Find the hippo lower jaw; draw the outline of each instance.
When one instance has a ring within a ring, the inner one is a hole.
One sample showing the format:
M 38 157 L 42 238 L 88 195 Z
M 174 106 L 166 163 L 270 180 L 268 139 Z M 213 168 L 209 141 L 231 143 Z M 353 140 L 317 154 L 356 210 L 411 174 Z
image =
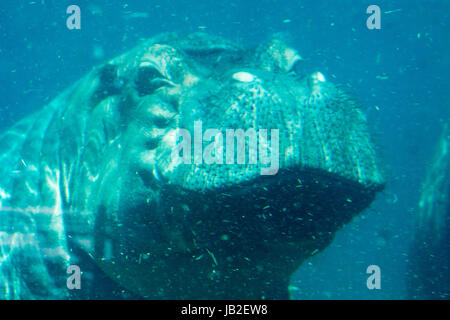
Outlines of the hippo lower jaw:
M 328 246 L 337 230 L 370 204 L 379 186 L 372 187 L 324 173 L 291 168 L 282 170 L 275 176 L 260 176 L 250 181 L 226 188 L 201 192 L 166 185 L 161 191 L 160 197 L 164 199 L 164 203 L 159 203 L 157 211 L 148 202 L 133 208 L 134 216 L 146 216 L 152 221 L 151 229 L 144 224 L 140 231 L 134 231 L 128 242 L 133 243 L 134 251 L 110 260 L 96 259 L 101 268 L 120 284 L 143 297 L 153 299 L 203 299 L 207 298 L 228 299 L 289 299 L 288 287 L 291 276 L 304 260 Z M 157 212 L 157 216 L 148 217 L 148 212 Z M 159 230 L 160 236 L 155 237 L 155 230 Z

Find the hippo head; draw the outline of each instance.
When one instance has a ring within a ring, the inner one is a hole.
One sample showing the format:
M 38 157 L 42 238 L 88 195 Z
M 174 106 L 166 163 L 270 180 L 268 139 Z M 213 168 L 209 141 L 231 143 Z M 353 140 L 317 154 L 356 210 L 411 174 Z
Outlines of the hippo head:
M 222 39 L 202 34 L 196 34 L 183 38 L 173 35 L 165 35 L 151 40 L 129 53 L 112 61 L 98 70 L 99 80 L 94 96 L 96 108 L 108 108 L 110 122 L 105 121 L 103 134 L 111 145 L 101 159 L 102 187 L 91 196 L 83 194 L 82 199 L 94 197 L 95 206 L 104 212 L 96 215 L 94 224 L 102 231 L 93 254 L 104 271 L 125 286 L 145 297 L 156 298 L 285 298 L 290 276 L 303 260 L 326 247 L 340 227 L 370 204 L 383 183 L 366 127 L 365 118 L 355 102 L 332 84 L 319 72 L 304 74 L 301 70 L 301 56 L 281 40 L 274 38 L 256 48 L 246 49 Z M 103 245 L 109 238 L 112 244 L 107 251 Z

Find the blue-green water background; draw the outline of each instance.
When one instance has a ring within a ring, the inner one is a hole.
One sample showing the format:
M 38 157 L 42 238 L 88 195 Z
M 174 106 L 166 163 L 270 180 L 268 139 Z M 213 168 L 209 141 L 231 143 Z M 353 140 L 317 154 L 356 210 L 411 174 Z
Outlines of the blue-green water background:
M 3 0 L 0 4 L 0 131 L 4 130 L 21 118 L 40 108 L 96 65 L 133 47 L 142 39 L 167 31 L 192 32 L 202 30 L 249 44 L 256 44 L 275 32 L 286 32 L 290 34 L 296 47 L 305 59 L 304 67 L 306 71 L 320 70 L 333 82 L 351 85 L 354 93 L 364 106 L 388 173 L 388 187 L 366 211 L 338 233 L 334 242 L 328 249 L 307 261 L 292 278 L 292 298 L 299 299 L 401 299 L 408 297 L 406 286 L 409 248 L 421 185 L 427 168 L 431 161 L 443 122 L 448 121 L 450 112 L 450 39 L 449 35 L 450 0 L 395 0 L 385 1 L 331 0 L 303 1 L 299 0 L 193 1 L 174 0 L 154 1 L 46 0 L 24 1 Z M 382 290 L 367 290 L 365 269 L 372 264 L 380 265 L 382 275 Z M 382 13 L 382 30 L 368 30 L 366 26 L 366 8 L 373 3 L 380 6 Z M 82 29 L 69 31 L 66 27 L 66 8 L 73 3 L 81 7 Z M 132 17 L 135 12 L 146 12 L 148 17 Z

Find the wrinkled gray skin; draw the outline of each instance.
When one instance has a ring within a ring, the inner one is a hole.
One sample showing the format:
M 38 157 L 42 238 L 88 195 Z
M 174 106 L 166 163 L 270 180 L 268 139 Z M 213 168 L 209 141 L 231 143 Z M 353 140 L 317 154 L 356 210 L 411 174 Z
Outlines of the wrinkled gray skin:
M 223 39 L 203 34 L 180 37 L 174 34 L 164 34 L 144 42 L 133 50 L 95 69 L 43 109 L 20 122 L 0 137 L 0 298 L 75 298 L 138 297 L 160 299 L 248 298 L 253 299 L 288 298 L 289 277 L 305 259 L 328 245 L 338 229 L 370 204 L 383 182 L 366 127 L 365 118 L 353 100 L 317 74 L 302 74 L 299 54 L 276 37 L 253 49 L 247 49 Z M 203 121 L 203 128 L 280 129 L 280 169 L 276 175 L 260 176 L 261 165 L 190 165 L 173 163 L 171 153 L 175 143 L 176 128 L 185 128 L 191 131 L 195 120 Z M 65 269 L 71 264 L 78 264 L 83 272 L 81 290 L 67 290 Z M 253 81 L 241 81 L 233 77 L 239 71 L 254 75 Z

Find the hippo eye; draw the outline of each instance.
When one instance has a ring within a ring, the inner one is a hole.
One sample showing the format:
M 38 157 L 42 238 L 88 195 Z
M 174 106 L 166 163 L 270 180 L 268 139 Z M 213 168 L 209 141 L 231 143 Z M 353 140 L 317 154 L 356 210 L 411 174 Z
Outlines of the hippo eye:
M 302 59 L 298 59 L 294 61 L 290 68 L 289 73 L 296 75 L 300 75 L 301 74 L 303 70 L 302 69 Z
M 139 69 L 135 83 L 140 96 L 149 95 L 154 93 L 158 89 L 164 87 L 171 87 L 175 84 L 169 80 L 156 68 L 152 66 L 146 66 Z

